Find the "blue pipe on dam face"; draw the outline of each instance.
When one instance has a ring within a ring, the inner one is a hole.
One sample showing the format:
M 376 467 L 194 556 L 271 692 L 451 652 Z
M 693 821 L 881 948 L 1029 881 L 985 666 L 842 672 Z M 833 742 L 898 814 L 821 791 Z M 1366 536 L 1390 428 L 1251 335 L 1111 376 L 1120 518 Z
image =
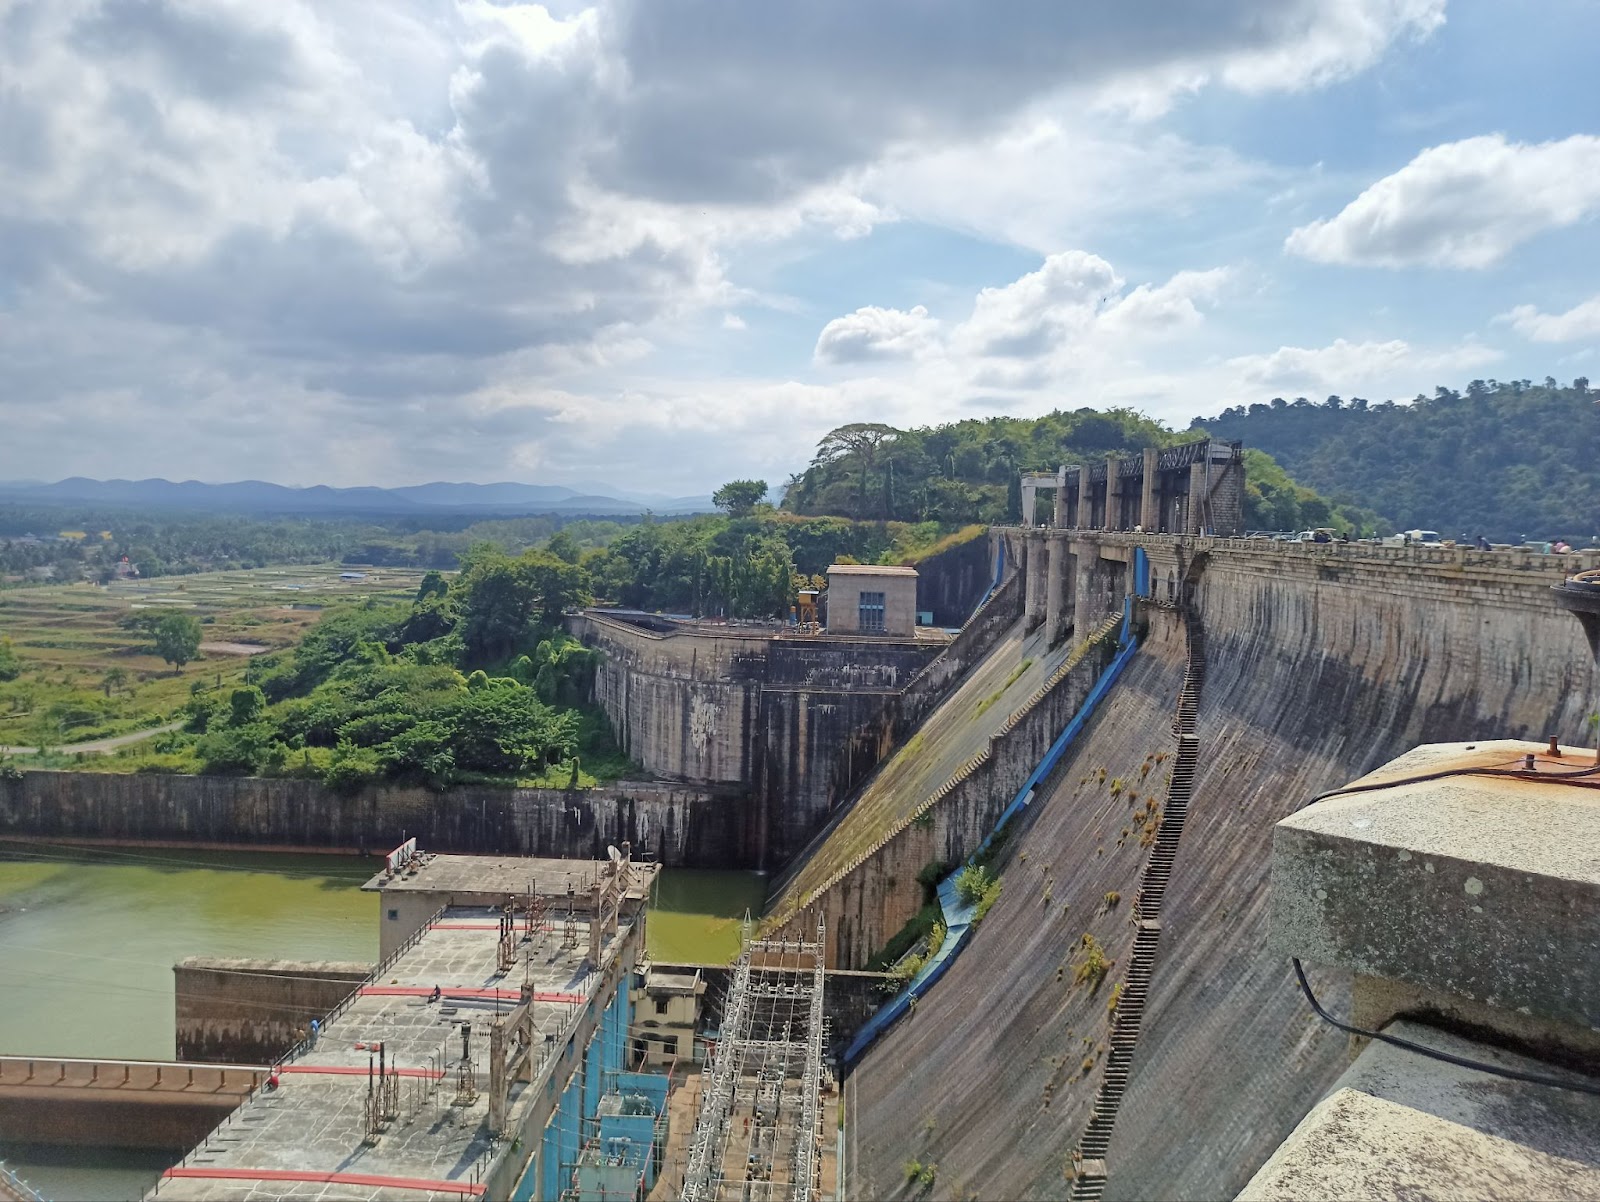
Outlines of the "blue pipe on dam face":
M 982 844 L 965 863 L 941 880 L 937 890 L 946 931 L 945 939 L 907 986 L 869 1019 L 846 1050 L 842 1058 L 845 1065 L 853 1064 L 872 1044 L 942 977 L 972 934 L 975 905 L 961 900 L 955 886 L 959 873 L 983 854 L 1009 822 L 1032 802 L 1035 787 L 1053 771 L 1116 682 L 1137 649 L 1138 641 L 1133 629 L 1133 597 L 1126 597 L 1117 653 L 1087 694 L 1083 703 L 1003 811 Z M 1143 547 L 1135 547 L 1134 583 L 1139 595 L 1149 595 L 1149 566 Z

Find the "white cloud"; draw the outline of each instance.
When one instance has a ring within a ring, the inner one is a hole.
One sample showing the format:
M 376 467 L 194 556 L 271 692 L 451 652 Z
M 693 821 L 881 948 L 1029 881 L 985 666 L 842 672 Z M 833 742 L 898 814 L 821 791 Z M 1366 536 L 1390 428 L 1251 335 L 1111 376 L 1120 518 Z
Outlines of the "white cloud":
M 1539 144 L 1514 143 L 1496 134 L 1436 146 L 1422 152 L 1403 168 L 1373 184 L 1335 216 L 1294 229 L 1286 241 L 1286 250 L 1318 262 L 1396 268 L 1415 266 L 1482 268 L 1497 262 L 1517 246 L 1543 232 L 1576 223 L 1600 211 L 1600 137 L 1581 135 Z
M 1222 0 L 1152 22 L 1115 0 L 1033 7 L 998 21 L 976 0 L 929 8 L 919 0 L 728 5 L 713 23 L 677 0 L 532 3 L 182 0 L 0 0 L 0 429 L 0 474 L 260 474 L 300 482 L 495 476 L 516 465 L 607 454 L 648 474 L 667 469 L 618 414 L 655 405 L 648 420 L 771 440 L 792 427 L 770 417 L 804 398 L 809 417 L 894 400 L 896 388 L 867 381 L 813 395 L 794 382 L 751 388 L 752 425 L 709 406 L 739 406 L 732 390 L 648 378 L 673 336 L 756 298 L 736 277 L 739 258 L 779 244 L 851 239 L 902 216 L 970 229 L 1045 251 L 1080 241 L 1083 215 L 1166 211 L 1255 182 L 1266 169 L 1150 128 L 1064 117 L 1107 102 L 1148 115 L 1194 87 L 1297 91 L 1366 67 L 1387 47 L 1435 28 L 1441 0 Z M 1211 286 L 1181 275 L 1125 292 L 1104 261 L 1081 255 L 984 294 L 955 329 L 917 311 L 859 310 L 816 343 L 819 362 L 889 355 L 903 371 L 955 354 L 961 389 L 986 369 L 1016 389 L 1081 373 L 1196 326 Z
M 1600 295 L 1596 295 L 1559 314 L 1546 314 L 1530 304 L 1519 305 L 1496 320 L 1509 322 L 1518 333 L 1533 341 L 1549 343 L 1576 341 L 1586 339 L 1600 339 Z
M 1394 396 L 1406 396 L 1430 388 L 1442 378 L 1459 378 L 1460 374 L 1498 360 L 1499 352 L 1472 342 L 1440 350 L 1418 350 L 1403 340 L 1352 342 L 1338 339 L 1326 346 L 1314 348 L 1283 346 L 1272 352 L 1231 358 L 1224 364 L 1231 379 L 1222 392 L 1230 399 L 1260 400 L 1263 393 L 1352 394 L 1379 388 Z
M 907 359 L 915 357 L 933 345 L 939 322 L 929 316 L 926 307 L 917 306 L 909 311 L 868 306 L 829 322 L 819 334 L 813 356 L 819 363 L 832 364 L 858 363 L 873 360 Z
M 723 315 L 721 325 L 724 330 L 733 331 L 743 331 L 747 329 L 747 324 L 744 319 L 735 313 L 729 312 Z

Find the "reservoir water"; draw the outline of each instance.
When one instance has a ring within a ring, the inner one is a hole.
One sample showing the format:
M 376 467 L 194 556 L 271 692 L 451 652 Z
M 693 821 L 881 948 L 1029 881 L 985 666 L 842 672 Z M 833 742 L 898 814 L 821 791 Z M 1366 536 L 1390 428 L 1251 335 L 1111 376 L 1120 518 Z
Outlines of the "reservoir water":
M 175 1052 L 172 964 L 190 955 L 367 961 L 376 959 L 378 898 L 358 888 L 374 872 L 374 860 L 348 857 L 227 852 L 68 849 L 44 845 L 0 847 L 0 1053 L 99 1058 L 172 1058 Z M 662 960 L 727 961 L 738 951 L 740 917 L 760 909 L 765 879 L 753 873 L 668 870 L 661 875 L 649 922 L 651 954 Z M 49 1196 L 64 1199 L 135 1198 L 163 1167 L 158 1158 L 61 1150 L 7 1148 L 0 1138 L 0 1156 Z

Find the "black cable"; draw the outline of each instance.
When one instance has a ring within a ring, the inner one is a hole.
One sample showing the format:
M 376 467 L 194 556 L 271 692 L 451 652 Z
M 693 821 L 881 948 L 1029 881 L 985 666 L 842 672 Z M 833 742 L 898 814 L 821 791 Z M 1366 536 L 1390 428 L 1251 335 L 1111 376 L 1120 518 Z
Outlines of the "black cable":
M 1331 798 L 1410 785 L 1459 776 L 1484 776 L 1556 783 L 1567 783 L 1600 774 L 1600 762 L 1585 768 L 1573 771 L 1541 772 L 1507 768 L 1467 767 L 1449 768 L 1412 776 L 1344 786 L 1315 796 L 1302 803 L 1299 809 Z
M 1600 1084 L 1586 1081 L 1562 1079 L 1498 1066 L 1455 1055 L 1389 1034 L 1363 1029 L 1337 1019 L 1321 1006 L 1312 991 L 1300 960 L 1291 958 L 1301 990 L 1314 1012 L 1327 1023 L 1348 1034 L 1375 1040 L 1463 1068 L 1528 1083 L 1600 1096 Z

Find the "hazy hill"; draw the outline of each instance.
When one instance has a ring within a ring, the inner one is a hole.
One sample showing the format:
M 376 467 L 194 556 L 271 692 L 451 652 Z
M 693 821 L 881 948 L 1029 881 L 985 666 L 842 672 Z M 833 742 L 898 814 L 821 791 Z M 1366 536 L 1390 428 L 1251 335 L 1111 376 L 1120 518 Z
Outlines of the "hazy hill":
M 20 504 L 80 503 L 147 509 L 268 514 L 319 514 L 342 513 L 382 514 L 434 512 L 636 514 L 648 509 L 663 513 L 709 512 L 715 509 L 709 497 L 642 499 L 633 496 L 589 495 L 565 486 L 512 483 L 477 484 L 440 482 L 395 488 L 317 486 L 296 488 L 260 481 L 211 484 L 194 481 L 173 482 L 162 479 L 102 481 L 76 477 L 52 483 L 0 483 L 0 500 Z

